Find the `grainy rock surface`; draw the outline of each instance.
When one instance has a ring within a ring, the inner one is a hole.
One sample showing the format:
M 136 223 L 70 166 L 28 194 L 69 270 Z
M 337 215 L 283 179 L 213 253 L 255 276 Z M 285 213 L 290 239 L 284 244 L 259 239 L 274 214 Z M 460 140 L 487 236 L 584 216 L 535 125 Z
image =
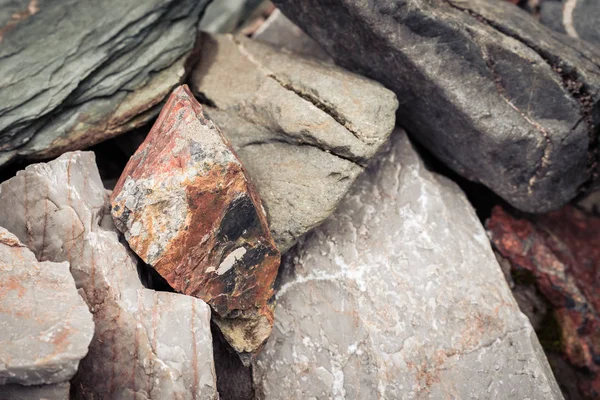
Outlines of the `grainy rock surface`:
M 215 320 L 227 339 L 237 351 L 251 353 L 257 350 L 268 336 L 272 327 L 272 307 L 267 303 L 273 294 L 272 287 L 279 266 L 280 256 L 270 233 L 265 213 L 257 194 L 247 178 L 243 167 L 227 140 L 219 130 L 204 114 L 201 106 L 184 84 L 173 92 L 145 141 L 131 158 L 114 190 L 111 198 L 112 212 L 117 227 L 121 230 L 132 249 L 147 263 L 156 269 L 176 291 L 204 299 L 216 312 Z
M 33 1 L 20 3 L 17 20 L 2 13 L 0 17 L 0 99 L 0 165 L 19 155 L 39 158 L 56 156 L 67 150 L 80 149 L 144 124 L 158 114 L 160 104 L 175 86 L 179 84 L 185 72 L 184 65 L 194 44 L 196 26 L 208 0 L 166 0 L 132 1 L 109 0 L 100 2 L 92 0 L 76 1 Z
M 70 387 L 69 382 L 65 383 L 48 385 L 26 386 L 15 384 L 0 386 L 0 398 L 4 400 L 68 400 Z
M 588 215 L 570 205 L 557 211 L 530 219 L 514 217 L 499 207 L 495 208 L 487 225 L 493 245 L 502 256 L 509 261 L 513 270 L 518 273 L 528 272 L 538 288 L 552 307 L 558 324 L 560 348 L 570 363 L 581 370 L 589 371 L 588 375 L 579 374 L 579 385 L 586 398 L 594 399 L 600 397 L 600 368 L 597 363 L 597 356 L 600 352 L 600 284 L 598 280 L 600 273 L 600 218 Z
M 331 214 L 343 196 L 372 157 L 386 140 L 394 126 L 397 101 L 393 93 L 376 83 L 333 66 L 282 52 L 270 46 L 238 36 L 213 36 L 204 35 L 202 39 L 200 61 L 191 78 L 191 87 L 204 104 L 207 113 L 223 131 L 234 147 L 256 186 L 268 214 L 271 231 L 280 250 L 285 252 L 302 235 L 319 224 Z
M 484 231 L 465 196 L 455 184 L 428 171 L 402 131 L 393 134 L 392 145 L 371 164 L 330 219 L 299 243 L 296 258 L 284 267 L 276 310 L 276 324 L 272 335 L 254 366 L 254 380 L 259 398 L 270 399 L 346 398 L 351 399 L 441 399 L 445 398 L 512 399 L 562 399 L 561 395 L 530 323 L 519 310 L 502 275 Z
M 567 0 L 563 1 L 542 1 L 540 5 L 540 13 L 539 18 L 542 23 L 558 31 L 566 34 L 574 38 L 578 38 L 596 44 L 600 44 L 600 31 L 598 28 L 598 21 L 600 21 L 600 3 L 595 0 Z
M 572 199 L 591 177 L 596 161 L 594 140 L 600 125 L 600 54 L 546 28 L 524 11 L 506 1 L 470 0 L 450 0 L 442 1 L 412 0 L 404 1 L 312 0 L 306 1 L 274 0 L 283 12 L 323 46 L 339 65 L 373 78 L 394 91 L 400 100 L 399 119 L 412 135 L 454 170 L 469 179 L 483 183 L 517 208 L 531 212 L 542 212 L 559 207 Z
M 87 306 L 78 292 L 70 272 L 68 263 L 38 262 L 33 253 L 12 234 L 0 226 L 0 385 L 9 384 L 37 385 L 61 383 L 70 380 L 77 370 L 80 360 L 87 354 L 89 345 L 94 333 L 94 324 Z
M 76 398 L 161 399 L 213 399 L 217 398 L 210 326 L 210 309 L 205 303 L 192 297 L 146 289 L 141 284 L 133 255 L 119 240 L 108 209 L 108 196 L 103 187 L 91 152 L 68 153 L 49 163 L 31 165 L 11 179 L 0 184 L 0 209 L 11 211 L 0 215 L 0 224 L 13 233 L 34 252 L 38 259 L 58 262 L 69 261 L 75 281 L 94 316 L 95 334 L 86 357 L 82 361 L 73 387 Z

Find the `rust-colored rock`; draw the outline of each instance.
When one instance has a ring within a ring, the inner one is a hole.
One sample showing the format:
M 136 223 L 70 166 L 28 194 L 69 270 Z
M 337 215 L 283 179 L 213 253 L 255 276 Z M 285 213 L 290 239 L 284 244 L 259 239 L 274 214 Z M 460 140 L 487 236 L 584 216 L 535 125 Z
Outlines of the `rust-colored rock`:
M 600 218 L 588 215 L 570 205 L 559 210 L 529 219 L 515 218 L 499 207 L 495 208 L 487 225 L 493 245 L 502 256 L 510 261 L 513 271 L 530 271 L 534 276 L 537 287 L 554 308 L 561 335 L 561 348 L 565 356 L 572 365 L 590 371 L 593 379 L 581 378 L 579 387 L 586 397 L 595 398 L 600 395 L 600 307 L 600 240 Z
M 272 286 L 278 270 L 280 256 L 271 237 L 262 205 L 237 156 L 219 129 L 208 118 L 185 84 L 173 92 L 146 140 L 130 160 L 114 190 L 111 200 L 113 218 L 134 251 L 147 263 L 154 267 L 177 291 L 198 297 L 209 303 L 218 314 L 215 319 L 227 339 L 238 352 L 256 352 L 268 336 L 273 325 L 272 306 L 268 304 L 273 292 Z

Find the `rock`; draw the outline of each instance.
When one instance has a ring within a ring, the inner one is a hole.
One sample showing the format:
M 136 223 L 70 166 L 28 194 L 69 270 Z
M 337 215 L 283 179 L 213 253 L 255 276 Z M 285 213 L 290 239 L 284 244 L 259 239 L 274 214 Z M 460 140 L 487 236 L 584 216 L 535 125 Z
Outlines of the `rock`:
M 68 381 L 76 373 L 80 360 L 87 354 L 89 345 L 94 333 L 94 324 L 87 306 L 79 294 L 69 270 L 69 263 L 38 262 L 33 253 L 14 236 L 4 228 L 0 228 L 0 332 L 0 385 L 11 384 L 34 385 L 54 384 Z
M 428 171 L 402 131 L 393 133 L 391 145 L 371 164 L 333 215 L 298 245 L 297 254 L 284 265 L 277 300 L 275 330 L 253 367 L 256 390 L 260 399 L 294 398 L 431 399 L 453 398 L 562 399 L 560 393 L 532 327 L 513 299 L 475 212 L 460 189 L 453 182 Z
M 0 213 L 0 224 L 13 233 L 34 252 L 38 259 L 58 262 L 69 261 L 72 275 L 94 317 L 96 330 L 87 356 L 82 361 L 72 389 L 76 398 L 213 399 L 217 397 L 210 328 L 210 308 L 199 299 L 173 293 L 156 292 L 142 287 L 133 255 L 119 240 L 108 210 L 108 196 L 103 187 L 91 152 L 68 153 L 49 163 L 31 165 L 11 179 L 0 184 L 0 210 L 10 209 L 11 213 Z
M 191 84 L 208 114 L 223 131 L 234 147 L 256 186 L 269 217 L 269 225 L 278 248 L 283 252 L 290 248 L 303 234 L 318 225 L 330 215 L 356 178 L 388 137 L 394 125 L 397 100 L 393 94 L 378 84 L 330 65 L 284 53 L 264 44 L 239 36 L 212 36 L 204 35 L 201 40 L 201 60 L 192 75 Z
M 0 97 L 4 100 L 0 106 L 0 165 L 16 157 L 47 158 L 59 155 L 66 151 L 84 148 L 142 125 L 156 116 L 164 99 L 184 78 L 186 64 L 195 40 L 195 28 L 208 0 L 163 1 L 159 0 L 122 2 L 118 0 L 96 1 L 91 0 L 71 1 L 66 2 L 29 2 L 29 9 L 25 1 L 21 21 L 10 29 L 0 28 L 2 40 L 0 52 Z
M 145 141 L 131 158 L 113 192 L 111 200 L 113 218 L 133 250 L 167 280 L 176 291 L 203 299 L 216 311 L 215 321 L 231 345 L 240 353 L 254 353 L 267 338 L 272 328 L 272 307 L 267 303 L 273 294 L 272 287 L 279 266 L 280 256 L 271 237 L 264 210 L 257 194 L 247 178 L 243 167 L 227 140 L 219 130 L 204 114 L 201 106 L 184 84 L 173 92 Z
M 311 38 L 277 9 L 276 9 L 251 37 L 261 42 L 266 43 L 279 48 L 286 49 L 294 53 L 305 56 L 313 57 L 325 62 L 333 63 L 331 57 Z
M 213 0 L 208 4 L 199 24 L 199 30 L 211 33 L 224 33 L 233 32 L 264 0 Z
M 59 384 L 32 386 L 23 386 L 16 384 L 12 384 L 0 386 L 0 397 L 4 400 L 65 400 L 69 399 L 69 393 L 70 387 L 69 383 L 61 383 Z
M 592 381 L 580 375 L 580 388 L 587 398 L 595 398 L 600 396 L 600 367 L 597 363 L 600 352 L 600 284 L 597 278 L 600 271 L 600 248 L 596 245 L 600 239 L 600 218 L 588 215 L 571 206 L 567 206 L 557 211 L 528 219 L 514 217 L 498 206 L 494 209 L 487 225 L 491 240 L 496 250 L 511 263 L 513 271 L 524 271 L 530 273 L 539 290 L 553 307 L 560 331 L 560 342 L 563 353 L 573 366 L 586 369 L 592 373 Z
M 600 44 L 600 32 L 597 25 L 600 18 L 600 4 L 595 0 L 568 0 L 563 2 L 547 1 L 542 2 L 540 6 L 540 21 L 551 28 L 575 38 L 579 38 L 595 44 Z
M 600 191 L 593 191 L 580 199 L 576 202 L 577 206 L 588 213 L 593 214 L 597 216 L 600 215 Z
M 307 1 L 275 0 L 281 11 L 311 36 L 342 66 L 375 79 L 394 91 L 401 100 L 398 112 L 399 121 L 420 142 L 455 171 L 469 179 L 484 184 L 514 206 L 527 212 L 543 212 L 560 207 L 575 197 L 581 188 L 589 183 L 596 164 L 596 138 L 600 122 L 600 56 L 598 52 L 544 27 L 523 10 L 505 1 L 471 0 L 426 1 L 416 0 L 393 2 L 346 0 L 313 0 Z

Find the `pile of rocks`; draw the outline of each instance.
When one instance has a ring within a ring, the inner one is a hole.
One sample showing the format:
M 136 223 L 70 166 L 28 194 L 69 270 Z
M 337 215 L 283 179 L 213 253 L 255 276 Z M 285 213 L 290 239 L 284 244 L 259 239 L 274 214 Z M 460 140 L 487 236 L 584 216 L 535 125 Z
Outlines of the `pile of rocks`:
M 578 201 L 597 186 L 600 119 L 600 53 L 586 27 L 567 16 L 600 10 L 584 1 L 566 1 L 561 13 L 565 34 L 545 28 L 545 1 L 533 16 L 511 2 L 410 0 L 396 4 L 353 0 L 274 1 L 281 11 L 268 2 L 192 1 L 110 2 L 44 3 L 16 1 L 0 15 L 0 93 L 6 101 L 0 107 L 0 166 L 6 166 L 0 182 L 0 399 L 171 399 L 416 399 L 433 398 L 571 399 L 600 397 L 598 276 L 600 253 L 593 244 L 600 231 L 593 195 Z M 460 187 L 439 172 L 483 184 L 498 195 L 477 213 Z

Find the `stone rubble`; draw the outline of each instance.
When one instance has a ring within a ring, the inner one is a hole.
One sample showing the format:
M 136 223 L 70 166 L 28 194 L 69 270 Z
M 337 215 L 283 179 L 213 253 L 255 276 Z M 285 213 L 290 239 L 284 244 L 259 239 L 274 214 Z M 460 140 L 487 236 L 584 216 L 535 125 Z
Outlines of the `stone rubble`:
M 199 299 L 173 293 L 157 292 L 143 287 L 138 276 L 135 259 L 126 246 L 120 243 L 109 212 L 108 194 L 103 187 L 92 152 L 67 153 L 48 163 L 31 165 L 11 179 L 0 184 L 0 209 L 11 211 L 0 215 L 0 224 L 18 237 L 42 261 L 69 262 L 75 282 L 94 317 L 95 333 L 87 356 L 81 361 L 76 379 L 72 382 L 75 398 L 202 399 L 217 399 L 216 378 L 213 362 L 209 307 Z
M 221 35 L 202 35 L 200 60 L 192 74 L 190 86 L 203 104 L 207 114 L 223 131 L 231 142 L 257 188 L 269 217 L 269 225 L 278 248 L 284 252 L 309 230 L 317 226 L 329 216 L 365 166 L 386 140 L 394 126 L 398 102 L 394 94 L 379 84 L 331 65 L 293 55 L 241 36 Z
M 252 368 L 258 399 L 306 399 L 310 398 L 353 399 L 440 399 L 444 398 L 511 399 L 563 399 L 530 322 L 519 310 L 503 277 L 483 228 L 463 193 L 453 182 L 428 171 L 402 130 L 393 133 L 391 145 L 367 169 L 330 219 L 299 243 L 296 255 L 284 266 L 278 295 L 273 334 Z

